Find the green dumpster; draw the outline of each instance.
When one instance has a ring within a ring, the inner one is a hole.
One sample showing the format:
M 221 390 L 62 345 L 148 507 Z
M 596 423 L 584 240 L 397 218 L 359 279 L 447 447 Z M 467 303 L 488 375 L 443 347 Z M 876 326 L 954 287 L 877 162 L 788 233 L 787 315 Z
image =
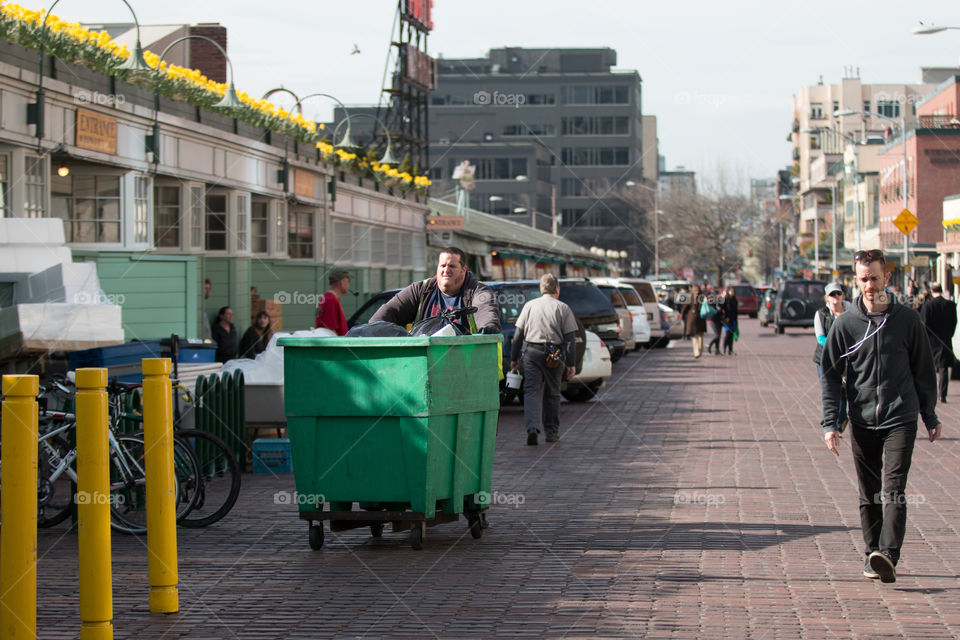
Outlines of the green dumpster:
M 391 522 L 394 531 L 411 530 L 412 547 L 421 548 L 427 526 L 457 519 L 463 513 L 475 538 L 481 536 L 484 520 L 481 512 L 488 505 L 499 404 L 498 371 L 501 335 L 473 335 L 452 337 L 345 338 L 337 337 L 283 338 L 285 377 L 285 407 L 300 517 L 310 522 L 310 545 L 316 549 L 323 545 L 323 527 L 313 521 L 329 520 L 332 531 L 369 526 L 374 536 L 382 534 L 384 523 Z

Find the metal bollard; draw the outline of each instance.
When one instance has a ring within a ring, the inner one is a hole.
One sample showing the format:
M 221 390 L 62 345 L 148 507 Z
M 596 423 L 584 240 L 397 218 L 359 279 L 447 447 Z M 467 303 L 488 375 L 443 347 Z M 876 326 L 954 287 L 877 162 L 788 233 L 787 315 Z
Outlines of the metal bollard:
M 82 623 L 80 640 L 113 640 L 112 580 L 111 552 L 108 424 L 108 399 L 105 389 L 108 379 L 108 371 L 104 368 L 82 368 L 76 370 L 77 462 L 77 498 L 79 553 L 79 583 L 80 614 Z
M 0 487 L 0 521 L 3 527 L 3 534 L 0 538 L 0 638 L 36 638 L 37 573 L 38 447 L 38 405 L 36 399 L 39 389 L 38 377 L 34 375 L 3 375 L 2 380 L 2 392 L 5 397 L 2 407 L 2 451 L 0 461 L 3 471 L 3 481 Z
M 173 455 L 172 408 L 171 360 L 167 358 L 142 359 L 143 382 L 144 436 L 146 485 L 148 568 L 150 586 L 149 609 L 155 613 L 172 613 L 178 611 L 178 581 L 176 519 L 176 504 Z

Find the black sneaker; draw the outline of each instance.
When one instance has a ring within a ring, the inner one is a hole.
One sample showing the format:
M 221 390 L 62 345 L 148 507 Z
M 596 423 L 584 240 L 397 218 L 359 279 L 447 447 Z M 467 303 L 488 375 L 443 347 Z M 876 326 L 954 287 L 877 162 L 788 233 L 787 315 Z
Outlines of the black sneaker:
M 528 432 L 527 441 L 527 445 L 534 445 L 532 446 L 538 445 L 538 435 L 536 431 Z
M 545 439 L 547 443 L 553 443 L 558 442 L 560 438 L 558 434 L 550 433 L 551 434 L 547 434 Z
M 877 572 L 882 583 L 892 583 L 896 581 L 896 572 L 895 567 L 891 559 L 884 553 L 877 551 L 869 554 L 868 561 L 872 569 Z
M 865 565 L 863 571 L 863 575 L 868 578 L 873 579 L 880 579 L 880 574 L 873 569 L 870 562 L 869 557 L 867 557 L 865 561 Z

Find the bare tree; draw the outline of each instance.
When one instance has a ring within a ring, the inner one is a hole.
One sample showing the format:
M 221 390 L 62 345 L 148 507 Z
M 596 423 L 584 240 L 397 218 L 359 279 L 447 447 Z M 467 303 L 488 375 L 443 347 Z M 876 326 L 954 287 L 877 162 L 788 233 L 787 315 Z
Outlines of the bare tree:
M 762 212 L 744 195 L 731 192 L 722 170 L 716 183 L 705 185 L 704 193 L 691 193 L 683 191 L 672 191 L 661 198 L 661 209 L 663 213 L 660 223 L 661 234 L 668 233 L 673 235 L 672 245 L 685 265 L 701 272 L 716 272 L 717 286 L 723 286 L 722 277 L 729 268 L 742 263 L 742 257 L 749 249 L 749 240 L 762 232 Z

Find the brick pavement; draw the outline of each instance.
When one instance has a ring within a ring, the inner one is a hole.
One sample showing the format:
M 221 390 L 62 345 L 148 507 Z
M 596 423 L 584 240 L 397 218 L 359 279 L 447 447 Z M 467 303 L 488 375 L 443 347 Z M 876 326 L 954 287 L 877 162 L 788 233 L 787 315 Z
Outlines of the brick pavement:
M 595 402 L 562 406 L 562 442 L 553 446 L 526 447 L 519 406 L 501 412 L 493 488 L 505 496 L 523 495 L 523 505 L 492 507 L 483 539 L 472 540 L 463 521 L 429 529 L 424 551 L 411 551 L 405 534 L 386 533 L 380 540 L 358 531 L 328 536 L 326 546 L 316 553 L 307 546 L 307 528 L 289 505 L 275 505 L 274 492 L 293 489 L 292 477 L 245 476 L 239 505 L 229 517 L 207 530 L 179 530 L 181 613 L 165 616 L 148 614 L 145 540 L 121 535 L 113 536 L 116 638 L 540 637 L 733 638 L 943 638 L 960 636 L 958 514 L 957 408 L 960 404 L 960 382 L 942 413 L 948 436 L 935 445 L 919 441 L 910 478 L 911 510 L 898 583 L 886 586 L 863 578 L 855 479 L 846 438 L 840 461 L 826 451 L 817 425 L 819 406 L 811 331 L 788 330 L 782 337 L 745 319 L 736 356 L 692 358 L 688 344 L 629 355 L 615 365 L 614 377 Z M 40 638 L 71 638 L 79 636 L 75 535 L 60 528 L 40 531 Z

